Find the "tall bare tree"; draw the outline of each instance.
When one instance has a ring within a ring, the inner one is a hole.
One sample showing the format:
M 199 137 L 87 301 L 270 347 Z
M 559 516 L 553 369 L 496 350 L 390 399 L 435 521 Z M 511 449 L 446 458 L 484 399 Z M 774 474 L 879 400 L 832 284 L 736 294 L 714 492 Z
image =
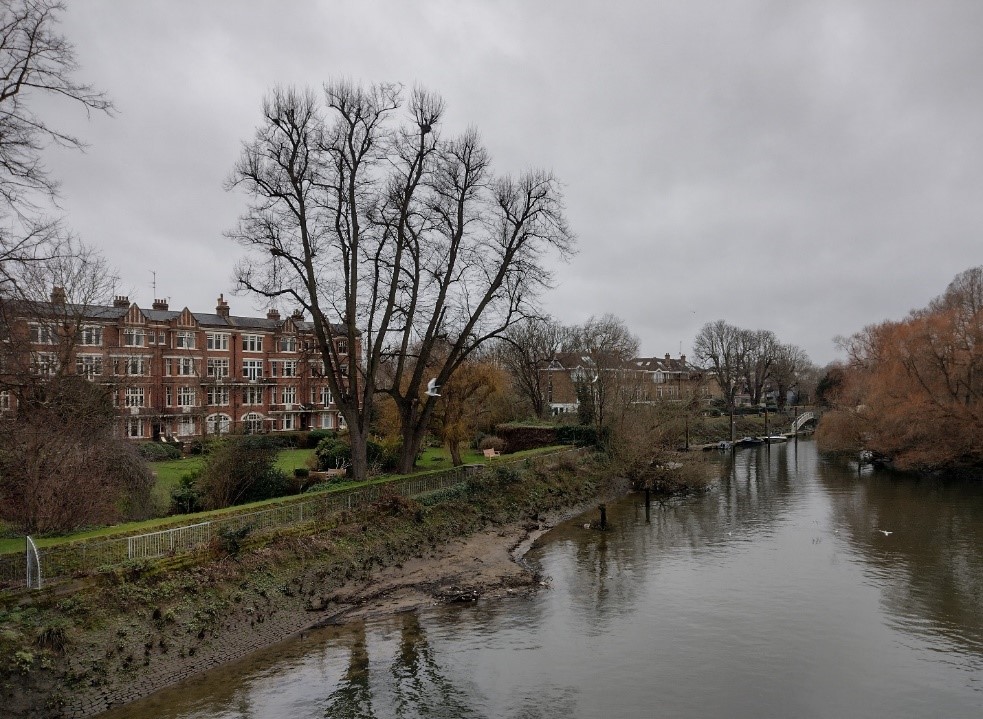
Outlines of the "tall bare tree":
M 743 375 L 747 360 L 747 345 L 745 341 L 745 331 L 738 327 L 729 324 L 722 319 L 705 324 L 696 337 L 694 344 L 694 351 L 697 361 L 714 373 L 720 388 L 723 393 L 729 409 L 734 409 L 736 395 L 742 388 Z
M 779 410 L 784 410 L 789 391 L 793 389 L 800 389 L 804 379 L 814 373 L 815 369 L 805 351 L 796 345 L 788 344 L 776 344 L 774 358 L 769 371 L 770 380 L 777 393 L 776 403 Z
M 41 202 L 55 197 L 58 185 L 48 172 L 41 159 L 42 150 L 52 144 L 81 149 L 85 145 L 78 137 L 58 129 L 33 109 L 32 103 L 40 94 L 63 98 L 80 106 L 89 114 L 93 111 L 111 113 L 114 107 L 102 92 L 73 78 L 78 68 L 73 46 L 56 29 L 64 4 L 51 0 L 9 0 L 0 4 L 0 297 L 10 296 L 22 270 L 27 266 L 42 264 L 68 256 L 73 249 L 58 221 L 44 216 L 40 209 Z
M 512 381 L 517 393 L 530 404 L 535 417 L 544 418 L 548 408 L 546 385 L 547 380 L 543 371 L 554 358 L 570 334 L 570 330 L 549 317 L 530 317 L 512 326 L 503 336 L 499 348 L 499 356 Z
M 584 373 L 577 381 L 578 399 L 582 402 L 587 402 L 591 405 L 595 428 L 601 433 L 615 420 L 619 419 L 640 396 L 641 384 L 641 374 L 634 369 L 631 361 L 637 357 L 639 350 L 639 340 L 621 319 L 611 314 L 606 314 L 601 317 L 591 317 L 582 325 L 572 329 L 569 348 L 582 353 L 588 362 Z
M 411 471 L 439 396 L 421 393 L 430 378 L 442 385 L 475 350 L 533 312 L 537 293 L 551 281 L 545 258 L 551 253 L 567 256 L 574 240 L 567 226 L 558 181 L 548 172 L 532 171 L 513 178 L 493 175 L 488 154 L 473 128 L 453 139 L 441 136 L 444 103 L 438 95 L 416 88 L 405 104 L 401 87 L 389 83 L 364 87 L 341 81 L 325 84 L 322 101 L 314 92 L 276 87 L 263 104 L 264 121 L 244 150 L 227 184 L 245 190 L 251 201 L 237 228 L 228 234 L 250 252 L 236 270 L 240 286 L 265 297 L 289 299 L 311 313 L 327 377 L 351 432 L 353 474 L 361 478 L 367 470 L 365 451 L 373 396 L 380 391 L 391 396 L 398 410 L 402 439 L 399 471 Z M 362 358 L 343 355 L 338 339 L 348 348 L 362 347 Z

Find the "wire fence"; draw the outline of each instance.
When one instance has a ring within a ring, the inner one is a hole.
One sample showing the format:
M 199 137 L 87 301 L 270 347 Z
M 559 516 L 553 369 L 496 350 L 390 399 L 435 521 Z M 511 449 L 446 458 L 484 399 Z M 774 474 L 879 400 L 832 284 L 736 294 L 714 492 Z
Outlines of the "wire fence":
M 370 504 L 385 495 L 397 494 L 406 497 L 416 497 L 456 486 L 470 479 L 482 479 L 497 467 L 549 466 L 580 453 L 581 449 L 571 449 L 513 461 L 497 461 L 491 465 L 468 465 L 429 474 L 390 481 L 348 490 L 329 491 L 290 501 L 262 510 L 225 515 L 211 520 L 137 535 L 68 543 L 39 549 L 31 556 L 39 576 L 43 575 L 46 583 L 116 566 L 131 560 L 150 560 L 186 554 L 209 545 L 213 540 L 248 527 L 253 533 L 297 525 Z M 0 589 L 24 586 L 25 570 L 25 553 L 0 555 Z

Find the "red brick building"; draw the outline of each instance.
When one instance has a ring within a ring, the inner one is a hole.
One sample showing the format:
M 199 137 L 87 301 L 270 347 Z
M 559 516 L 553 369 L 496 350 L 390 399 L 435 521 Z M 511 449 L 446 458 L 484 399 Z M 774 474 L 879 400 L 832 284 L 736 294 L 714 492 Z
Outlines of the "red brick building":
M 320 354 L 315 350 L 313 327 L 299 312 L 283 319 L 275 309 L 262 318 L 231 315 L 229 304 L 220 296 L 214 313 L 170 310 L 165 300 L 156 300 L 149 310 L 130 303 L 126 296 L 117 296 L 112 306 L 66 306 L 63 292 L 55 288 L 46 311 L 23 312 L 15 320 L 25 335 L 30 354 L 30 372 L 40 378 L 58 373 L 78 374 L 106 386 L 119 410 L 123 432 L 132 439 L 189 438 L 232 431 L 269 432 L 344 427 L 344 423 L 324 376 Z M 348 348 L 345 338 L 335 339 L 339 354 L 357 358 L 359 347 Z M 13 409 L 11 393 L 0 391 L 0 408 Z M 331 326 L 332 334 L 342 334 L 340 326 Z

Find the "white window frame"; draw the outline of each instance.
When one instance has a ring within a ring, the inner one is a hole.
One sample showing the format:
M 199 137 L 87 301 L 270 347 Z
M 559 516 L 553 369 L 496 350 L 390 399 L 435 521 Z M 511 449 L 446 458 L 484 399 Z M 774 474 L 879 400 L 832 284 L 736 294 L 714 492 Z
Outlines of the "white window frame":
M 128 438 L 141 438 L 145 437 L 143 423 L 143 419 L 139 417 L 127 417 L 125 423 L 125 431 Z
M 176 435 L 180 437 L 194 436 L 196 433 L 195 418 L 192 416 L 183 416 L 178 418 Z
M 143 387 L 129 387 L 125 389 L 124 400 L 124 406 L 129 408 L 136 407 L 145 407 L 145 393 Z
M 281 404 L 297 404 L 297 386 L 281 386 Z
M 229 347 L 229 341 L 230 335 L 227 333 L 206 333 L 206 349 L 216 351 L 228 351 Z
M 196 333 L 193 331 L 182 330 L 175 332 L 174 338 L 174 347 L 177 349 L 195 349 L 196 341 Z
M 297 351 L 297 342 L 296 337 L 290 336 L 282 336 L 279 341 L 279 352 L 288 352 L 292 353 Z
M 124 328 L 121 335 L 122 346 L 129 347 L 141 347 L 145 346 L 145 331 L 141 328 Z
M 255 359 L 250 359 L 242 361 L 242 371 L 243 377 L 249 380 L 257 380 L 263 378 L 263 360 Z
M 263 335 L 257 334 L 243 334 L 241 337 L 242 352 L 258 353 L 263 351 Z
M 102 346 L 103 334 L 103 327 L 96 325 L 85 325 L 80 328 L 79 335 L 79 346 L 92 347 Z
M 212 358 L 208 358 L 206 366 L 206 376 L 217 378 L 225 378 L 229 377 L 230 369 L 230 364 L 229 359 L 225 358 L 220 359 Z
M 264 418 L 262 414 L 257 412 L 250 412 L 242 415 L 242 422 L 243 430 L 247 433 L 254 433 L 263 431 Z
M 184 407 L 192 407 L 196 406 L 197 396 L 196 388 L 189 386 L 179 386 L 177 389 L 177 406 Z
M 40 323 L 32 323 L 29 325 L 30 339 L 32 344 L 55 344 L 55 334 L 51 325 Z
M 103 365 L 103 359 L 102 355 L 80 354 L 76 356 L 76 374 L 91 379 L 94 377 L 102 375 Z
M 297 425 L 297 415 L 294 413 L 288 413 L 281 416 L 281 429 L 285 431 L 290 431 L 296 429 Z
M 208 406 L 228 406 L 230 403 L 230 390 L 228 386 L 224 386 L 218 387 L 212 386 L 207 388 L 206 401 Z
M 231 431 L 232 417 L 224 413 L 214 413 L 206 417 L 206 432 L 209 434 L 225 434 Z
M 264 404 L 263 399 L 263 387 L 244 387 L 242 395 L 242 404 L 245 406 L 260 406 Z

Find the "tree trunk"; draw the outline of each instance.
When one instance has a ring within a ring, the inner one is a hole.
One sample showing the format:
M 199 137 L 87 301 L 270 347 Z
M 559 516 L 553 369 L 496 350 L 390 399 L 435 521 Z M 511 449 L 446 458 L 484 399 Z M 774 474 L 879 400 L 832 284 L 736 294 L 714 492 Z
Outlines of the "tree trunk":
M 457 467 L 463 465 L 463 460 L 461 454 L 461 442 L 455 440 L 447 443 L 447 446 L 450 454 L 453 466 Z

